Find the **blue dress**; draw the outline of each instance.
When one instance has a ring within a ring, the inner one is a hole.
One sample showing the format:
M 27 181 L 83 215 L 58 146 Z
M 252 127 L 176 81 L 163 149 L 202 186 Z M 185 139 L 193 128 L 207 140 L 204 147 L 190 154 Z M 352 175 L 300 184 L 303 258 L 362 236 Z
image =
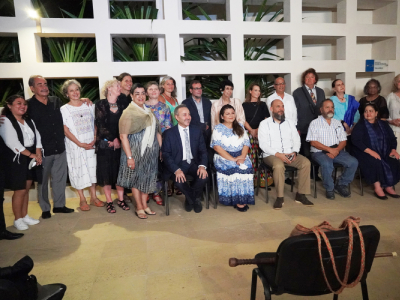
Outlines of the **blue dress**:
M 232 206 L 238 204 L 242 205 L 255 203 L 254 196 L 253 167 L 249 158 L 247 155 L 243 165 L 239 166 L 233 161 L 228 160 L 222 157 L 218 154 L 214 154 L 214 164 L 217 171 L 217 177 L 219 198 L 219 202 L 225 205 L 230 205 Z M 228 128 L 223 124 L 219 124 L 214 127 L 211 142 L 211 147 L 220 146 L 232 156 L 237 157 L 241 155 L 243 147 L 246 146 L 251 147 L 249 138 L 245 130 L 242 137 L 239 137 L 233 133 L 233 130 Z

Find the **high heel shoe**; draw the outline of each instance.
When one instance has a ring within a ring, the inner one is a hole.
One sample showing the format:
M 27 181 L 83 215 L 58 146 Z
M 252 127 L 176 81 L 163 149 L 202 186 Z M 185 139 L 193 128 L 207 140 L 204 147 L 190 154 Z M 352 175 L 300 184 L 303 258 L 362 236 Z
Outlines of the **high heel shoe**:
M 378 199 L 382 200 L 386 200 L 389 198 L 386 196 L 379 196 L 375 191 L 374 194 Z

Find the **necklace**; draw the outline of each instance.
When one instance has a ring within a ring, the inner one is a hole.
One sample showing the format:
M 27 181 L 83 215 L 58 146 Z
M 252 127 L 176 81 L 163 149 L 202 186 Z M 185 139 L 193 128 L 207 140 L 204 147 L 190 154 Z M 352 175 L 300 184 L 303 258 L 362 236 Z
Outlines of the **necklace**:
M 118 107 L 116 103 L 112 103 L 108 102 L 110 106 L 111 109 L 114 109 Z

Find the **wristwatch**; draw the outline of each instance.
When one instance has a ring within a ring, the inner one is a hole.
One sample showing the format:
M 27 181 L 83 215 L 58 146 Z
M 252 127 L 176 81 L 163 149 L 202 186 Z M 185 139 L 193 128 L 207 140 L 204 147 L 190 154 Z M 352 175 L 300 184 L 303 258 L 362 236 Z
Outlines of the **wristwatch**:
M 132 159 L 132 156 L 129 156 L 128 159 Z

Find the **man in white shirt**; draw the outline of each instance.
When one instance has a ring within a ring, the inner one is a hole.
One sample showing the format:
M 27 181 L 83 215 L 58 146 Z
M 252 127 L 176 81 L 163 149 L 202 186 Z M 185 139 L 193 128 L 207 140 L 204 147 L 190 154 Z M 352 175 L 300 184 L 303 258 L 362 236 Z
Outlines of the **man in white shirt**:
M 279 99 L 284 103 L 285 119 L 289 120 L 297 126 L 297 110 L 295 102 L 293 96 L 285 92 L 286 83 L 285 82 L 284 78 L 280 77 L 277 77 L 274 82 L 274 86 L 275 92 L 267 98 L 266 102 L 269 110 L 271 108 L 271 104 L 273 100 Z
M 298 191 L 295 197 L 295 202 L 308 206 L 313 206 L 313 203 L 307 199 L 305 195 L 310 193 L 310 161 L 305 157 L 299 154 L 300 144 L 300 138 L 294 123 L 290 120 L 285 120 L 284 103 L 278 99 L 271 102 L 271 116 L 260 123 L 258 135 L 259 141 L 259 145 L 263 152 L 263 159 L 265 163 L 273 168 L 273 176 L 274 182 L 277 192 L 277 198 L 274 204 L 274 209 L 281 209 L 284 201 L 285 166 L 289 165 L 298 169 L 298 181 L 299 179 Z
M 343 150 L 346 146 L 347 136 L 340 121 L 333 118 L 334 112 L 334 105 L 331 99 L 326 99 L 321 102 L 321 116 L 311 122 L 306 139 L 311 145 L 311 158 L 319 164 L 321 168 L 323 186 L 326 190 L 326 197 L 331 200 L 335 199 L 335 192 L 346 198 L 352 196 L 348 186 L 352 181 L 358 166 L 358 160 Z M 334 163 L 338 163 L 344 167 L 344 171 L 335 185 L 332 177 L 332 173 L 334 169 Z

